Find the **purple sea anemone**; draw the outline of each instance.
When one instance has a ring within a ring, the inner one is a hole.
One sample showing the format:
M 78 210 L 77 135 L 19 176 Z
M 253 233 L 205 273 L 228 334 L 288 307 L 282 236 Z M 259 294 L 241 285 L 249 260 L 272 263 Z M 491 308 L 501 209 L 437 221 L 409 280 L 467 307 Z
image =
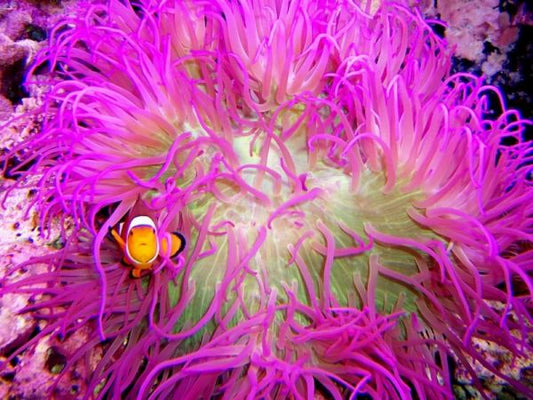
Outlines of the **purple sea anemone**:
M 64 231 L 65 247 L 53 255 L 31 260 L 13 270 L 45 262 L 48 271 L 16 281 L 5 277 L 1 293 L 29 293 L 35 300 L 24 309 L 45 322 L 40 333 L 11 354 L 14 358 L 49 334 L 60 344 L 83 330 L 87 336 L 83 344 L 64 350 L 65 362 L 51 391 L 76 371 L 84 371 L 83 398 L 192 399 L 313 399 L 317 398 L 442 399 L 452 398 L 451 358 L 463 366 L 481 391 L 474 367 L 480 364 L 531 397 L 533 390 L 488 362 L 476 344 L 479 339 L 508 349 L 518 362 L 526 360 L 531 349 L 532 244 L 533 194 L 531 187 L 531 145 L 522 137 L 527 122 L 515 111 L 505 109 L 499 91 L 468 74 L 450 75 L 451 52 L 420 16 L 402 5 L 385 3 L 376 10 L 356 1 L 284 0 L 145 0 L 134 3 L 113 0 L 89 2 L 77 17 L 64 21 L 52 32 L 50 45 L 36 65 L 49 65 L 50 78 L 41 131 L 13 151 L 27 164 L 34 163 L 23 178 L 40 177 L 35 203 L 43 228 L 58 217 L 72 226 Z M 161 256 L 140 279 L 132 278 L 119 247 L 108 234 L 140 200 L 153 213 L 160 232 L 179 231 L 188 245 L 177 259 Z

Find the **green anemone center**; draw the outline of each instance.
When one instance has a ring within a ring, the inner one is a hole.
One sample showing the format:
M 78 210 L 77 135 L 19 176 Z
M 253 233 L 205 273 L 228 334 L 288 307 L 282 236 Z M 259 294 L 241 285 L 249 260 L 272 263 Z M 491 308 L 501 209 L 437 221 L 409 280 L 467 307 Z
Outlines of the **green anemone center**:
M 288 177 L 282 155 L 274 149 L 267 157 L 261 156 L 261 146 L 254 146 L 254 136 L 243 136 L 234 140 L 232 146 L 241 166 L 248 166 L 238 173 L 241 183 L 225 178 L 216 179 L 216 193 L 204 191 L 188 204 L 187 210 L 200 225 L 208 219 L 209 228 L 203 244 L 198 248 L 200 232 L 196 232 L 190 241 L 198 247 L 189 249 L 189 254 L 205 254 L 195 258 L 188 277 L 189 283 L 194 284 L 195 292 L 175 331 L 183 330 L 185 322 L 192 325 L 206 314 L 212 302 L 219 303 L 219 320 L 238 302 L 237 311 L 231 315 L 229 325 L 236 323 L 246 315 L 253 315 L 264 305 L 265 295 L 275 288 L 278 294 L 278 304 L 288 301 L 285 288 L 297 288 L 296 294 L 299 301 L 307 305 L 333 306 L 362 308 L 364 302 L 356 289 L 356 281 L 366 286 L 369 278 L 370 256 L 377 256 L 381 264 L 408 277 L 418 272 L 416 259 L 423 256 L 413 249 L 387 245 L 371 240 L 364 225 L 369 226 L 384 234 L 407 237 L 415 239 L 434 238 L 435 234 L 415 223 L 406 211 L 424 195 L 420 192 L 402 192 L 400 181 L 390 192 L 384 192 L 386 178 L 384 172 L 376 172 L 368 168 L 360 172 L 357 189 L 352 186 L 352 177 L 342 168 L 319 161 L 311 162 L 311 151 L 301 135 L 284 142 L 293 164 L 295 177 L 299 174 L 301 185 Z M 415 311 L 416 294 L 403 283 L 378 275 L 374 299 L 377 309 L 390 311 L 400 296 L 405 310 Z M 182 280 L 176 286 L 172 285 L 170 292 L 176 303 L 181 296 Z M 205 329 L 216 330 L 216 322 L 212 320 L 192 341 L 198 340 Z M 214 158 L 212 153 L 201 158 L 206 165 Z M 265 173 L 261 165 L 273 172 Z M 254 193 L 242 186 L 253 188 Z

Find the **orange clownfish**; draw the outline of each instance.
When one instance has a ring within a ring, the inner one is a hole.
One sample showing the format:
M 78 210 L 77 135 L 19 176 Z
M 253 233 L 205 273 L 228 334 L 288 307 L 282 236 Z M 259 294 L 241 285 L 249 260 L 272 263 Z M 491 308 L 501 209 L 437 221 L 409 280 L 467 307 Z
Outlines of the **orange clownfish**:
M 124 255 L 123 262 L 132 267 L 132 276 L 136 278 L 140 277 L 142 271 L 151 269 L 158 256 L 173 258 L 183 251 L 186 242 L 183 236 L 177 232 L 166 232 L 162 235 L 159 235 L 157 227 L 153 219 L 147 215 L 135 215 L 135 206 L 134 208 L 124 223 L 119 224 L 118 231 L 110 227 L 110 234 L 118 244 Z

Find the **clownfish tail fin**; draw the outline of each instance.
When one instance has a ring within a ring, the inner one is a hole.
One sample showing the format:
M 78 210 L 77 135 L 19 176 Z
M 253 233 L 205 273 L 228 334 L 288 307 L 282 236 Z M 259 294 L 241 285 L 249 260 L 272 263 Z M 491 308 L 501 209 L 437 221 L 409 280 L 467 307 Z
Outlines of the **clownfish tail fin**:
M 172 252 L 171 257 L 174 257 L 181 253 L 184 250 L 186 243 L 185 237 L 180 233 L 178 232 L 172 232 L 171 235 L 172 244 L 171 248 Z
M 180 254 L 184 250 L 186 242 L 184 237 L 181 233 L 177 232 L 170 233 L 166 233 L 161 242 L 161 255 L 164 257 L 174 258 Z

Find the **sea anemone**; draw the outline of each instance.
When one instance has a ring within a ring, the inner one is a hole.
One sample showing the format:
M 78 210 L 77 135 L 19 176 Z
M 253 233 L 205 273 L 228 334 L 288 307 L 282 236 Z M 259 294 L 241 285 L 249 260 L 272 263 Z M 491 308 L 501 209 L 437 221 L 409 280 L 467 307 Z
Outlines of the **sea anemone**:
M 450 75 L 451 52 L 420 16 L 403 5 L 384 3 L 375 11 L 366 2 L 303 0 L 142 0 L 134 3 L 111 0 L 89 2 L 78 15 L 58 24 L 32 72 L 49 66 L 49 88 L 42 111 L 43 130 L 13 150 L 30 167 L 23 178 L 40 177 L 35 204 L 43 229 L 54 219 L 70 220 L 72 227 L 63 231 L 65 247 L 53 255 L 30 260 L 11 272 L 45 261 L 48 271 L 16 281 L 5 276 L 1 293 L 29 293 L 35 301 L 23 310 L 46 322 L 41 332 L 10 355 L 17 356 L 49 334 L 61 343 L 85 328 L 87 341 L 67 352 L 64 366 L 51 390 L 84 364 L 84 398 L 276 399 L 353 398 L 365 395 L 377 399 L 444 399 L 452 397 L 451 359 L 462 365 L 482 392 L 474 367 L 481 365 L 532 397 L 532 390 L 487 361 L 475 343 L 480 340 L 507 348 L 517 361 L 526 360 L 531 349 L 532 246 L 533 192 L 531 188 L 531 146 L 523 137 L 527 122 L 515 111 L 506 109 L 499 91 L 471 74 Z M 180 231 L 188 245 L 176 260 L 162 256 L 140 280 L 131 276 L 118 246 L 108 234 L 140 200 L 155 216 L 160 231 Z M 96 367 L 89 367 L 96 353 Z

